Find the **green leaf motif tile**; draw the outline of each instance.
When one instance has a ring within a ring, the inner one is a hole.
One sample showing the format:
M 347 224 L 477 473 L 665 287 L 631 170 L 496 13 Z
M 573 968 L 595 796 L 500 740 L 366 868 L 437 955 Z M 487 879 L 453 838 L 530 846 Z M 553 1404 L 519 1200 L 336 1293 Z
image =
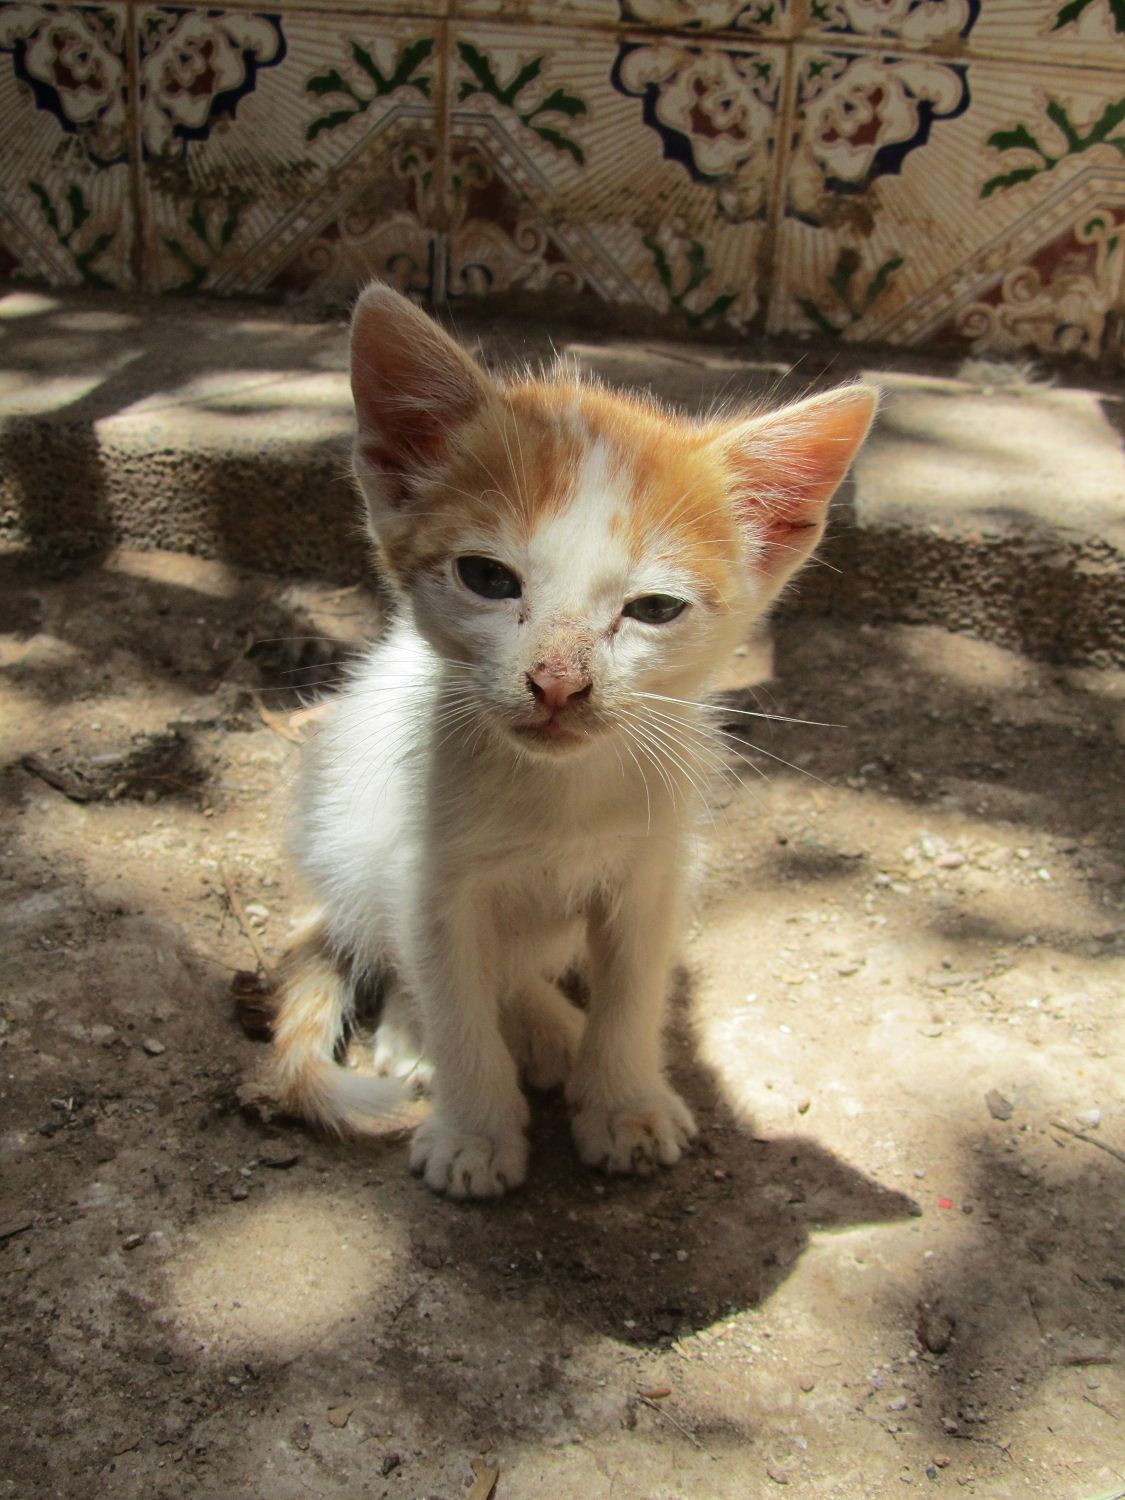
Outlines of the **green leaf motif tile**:
M 865 288 L 861 291 L 855 281 L 861 262 L 860 254 L 853 248 L 845 246 L 839 252 L 832 271 L 828 276 L 827 285 L 835 300 L 827 312 L 820 302 L 807 297 L 797 297 L 797 302 L 802 311 L 820 332 L 830 337 L 839 337 L 860 322 L 875 305 L 886 290 L 893 275 L 905 263 L 902 255 L 890 256 L 878 266 Z
M 642 242 L 652 257 L 656 274 L 666 293 L 669 309 L 681 315 L 689 327 L 699 327 L 722 317 L 737 300 L 737 292 L 723 292 L 702 307 L 688 300 L 713 276 L 713 269 L 707 264 L 705 246 L 698 240 L 692 240 L 677 253 L 647 235 Z M 682 264 L 673 267 L 673 257 Z
M 212 264 L 230 242 L 238 228 L 243 205 L 229 196 L 216 204 L 207 204 L 200 200 L 194 202 L 185 222 L 194 237 L 194 243 L 186 243 L 177 236 L 163 236 L 163 244 L 174 260 L 185 268 L 188 274 L 183 280 L 167 288 L 172 294 L 198 290 Z
M 114 290 L 116 284 L 97 270 L 95 264 L 113 244 L 118 230 L 104 230 L 90 239 L 79 233 L 92 216 L 82 187 L 72 183 L 56 203 L 41 182 L 29 181 L 28 188 L 36 200 L 49 230 L 61 247 L 68 252 L 84 285 L 98 290 Z
M 418 71 L 433 53 L 433 38 L 419 38 L 404 46 L 390 69 L 384 70 L 370 51 L 353 41 L 350 48 L 351 69 L 349 78 L 337 67 L 309 78 L 305 90 L 318 99 L 332 100 L 334 96 L 341 102 L 310 122 L 306 129 L 306 139 L 310 141 L 323 131 L 335 129 L 368 111 L 377 99 L 384 98 L 403 88 L 413 88 L 427 99 L 431 97 L 432 78 L 429 72 Z
M 1125 97 L 1106 104 L 1101 114 L 1084 130 L 1071 119 L 1064 104 L 1052 99 L 1044 110 L 1047 120 L 1056 128 L 1062 144 L 1049 151 L 1037 135 L 1024 123 L 989 135 L 987 144 L 1000 152 L 1015 151 L 1032 153 L 1039 160 L 1023 163 L 989 178 L 981 187 L 980 198 L 988 198 L 994 193 L 1029 181 L 1043 173 L 1052 171 L 1063 161 L 1099 145 L 1108 145 L 1125 158 L 1125 132 L 1113 134 L 1125 120 Z
M 522 124 L 554 148 L 571 156 L 579 166 L 585 163 L 585 154 L 581 146 L 557 123 L 549 123 L 542 117 L 554 114 L 572 120 L 588 114 L 586 101 L 562 88 L 556 87 L 531 107 L 521 106 L 519 97 L 542 76 L 544 56 L 535 57 L 522 66 L 506 83 L 501 83 L 489 58 L 471 43 L 460 39 L 456 44 L 459 55 L 471 76 L 459 82 L 457 101 L 463 102 L 475 95 L 485 95 L 515 114 Z
M 1125 0 L 1071 0 L 1060 9 L 1055 19 L 1052 31 L 1060 31 L 1075 22 L 1092 6 L 1106 6 L 1117 33 L 1125 34 Z

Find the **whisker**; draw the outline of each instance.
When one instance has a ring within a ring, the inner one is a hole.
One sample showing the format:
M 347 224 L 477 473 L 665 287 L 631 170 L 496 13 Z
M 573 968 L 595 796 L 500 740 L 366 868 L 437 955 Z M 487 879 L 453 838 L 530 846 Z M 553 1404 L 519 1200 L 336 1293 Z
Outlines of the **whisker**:
M 778 714 L 770 714 L 735 708 L 724 704 L 708 703 L 671 697 L 665 695 L 634 691 L 633 696 L 702 709 L 720 715 L 733 714 L 807 726 L 840 729 L 847 729 L 849 726 L 839 724 L 805 720 Z

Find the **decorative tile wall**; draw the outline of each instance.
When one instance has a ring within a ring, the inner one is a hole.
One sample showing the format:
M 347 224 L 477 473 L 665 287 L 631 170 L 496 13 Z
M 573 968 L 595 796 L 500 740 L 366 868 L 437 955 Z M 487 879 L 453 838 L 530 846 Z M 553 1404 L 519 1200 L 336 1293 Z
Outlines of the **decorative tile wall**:
M 1028 352 L 1120 359 L 1125 299 L 1125 0 L 396 0 L 210 5 L 0 3 L 0 274 L 43 284 L 343 301 L 372 274 L 435 303 L 557 290 L 616 308 L 641 308 L 683 327 L 814 335 L 1006 355 Z

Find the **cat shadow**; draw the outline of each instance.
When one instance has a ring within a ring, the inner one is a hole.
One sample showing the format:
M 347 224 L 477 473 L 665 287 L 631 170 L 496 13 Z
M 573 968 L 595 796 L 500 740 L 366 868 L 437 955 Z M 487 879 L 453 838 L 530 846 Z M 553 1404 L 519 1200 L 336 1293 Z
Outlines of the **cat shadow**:
M 759 1137 L 728 1110 L 679 1023 L 673 1036 L 671 1077 L 695 1113 L 701 1134 L 679 1165 L 646 1178 L 605 1176 L 580 1165 L 573 1148 L 566 1108 L 559 1097 L 539 1098 L 533 1107 L 530 1178 L 523 1189 L 498 1202 L 457 1205 L 429 1196 L 420 1185 L 410 1214 L 415 1253 L 436 1274 L 451 1266 L 484 1297 L 544 1299 L 577 1333 L 594 1331 L 634 1345 L 658 1344 L 698 1331 L 724 1317 L 762 1304 L 794 1270 L 813 1233 L 915 1218 L 921 1211 L 913 1200 L 870 1179 L 806 1136 Z

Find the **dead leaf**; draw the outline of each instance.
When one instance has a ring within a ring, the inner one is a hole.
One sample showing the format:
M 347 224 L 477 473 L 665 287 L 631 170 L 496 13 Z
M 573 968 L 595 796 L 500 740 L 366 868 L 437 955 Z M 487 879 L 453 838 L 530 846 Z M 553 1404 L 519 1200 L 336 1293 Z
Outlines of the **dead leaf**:
M 287 723 L 292 730 L 297 731 L 302 743 L 305 737 L 299 733 L 305 726 L 315 724 L 324 720 L 329 716 L 334 706 L 332 699 L 326 699 L 320 703 L 295 712 L 288 716 Z
M 495 1493 L 500 1471 L 498 1467 L 487 1465 L 483 1460 L 475 1458 L 470 1462 L 476 1477 L 473 1484 L 468 1493 L 467 1500 L 491 1500 Z
M 327 1408 L 327 1419 L 333 1427 L 340 1429 L 346 1427 L 354 1408 L 345 1404 Z
M 120 1456 L 128 1452 L 136 1450 L 139 1446 L 141 1440 L 139 1435 L 136 1435 L 122 1440 L 113 1450 L 114 1456 Z
M 671 1395 L 671 1388 L 667 1386 L 654 1386 L 638 1389 L 638 1395 L 642 1398 L 648 1400 L 661 1400 L 666 1398 Z
M 303 743 L 303 738 L 296 728 L 274 713 L 264 703 L 255 692 L 252 697 L 256 710 L 263 724 L 280 737 L 292 743 L 299 744 Z

